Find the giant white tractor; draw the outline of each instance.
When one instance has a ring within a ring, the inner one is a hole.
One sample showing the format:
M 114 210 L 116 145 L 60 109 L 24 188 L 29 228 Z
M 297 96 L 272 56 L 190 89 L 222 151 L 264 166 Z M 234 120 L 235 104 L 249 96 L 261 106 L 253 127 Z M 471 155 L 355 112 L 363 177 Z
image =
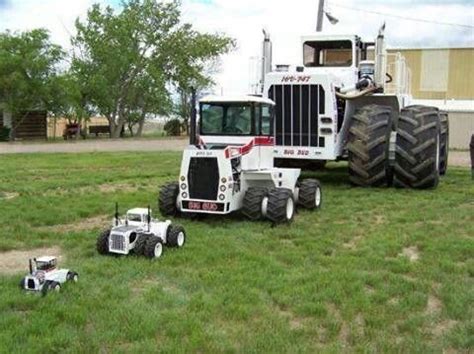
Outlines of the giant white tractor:
M 210 96 L 201 100 L 199 106 L 200 113 L 199 140 L 195 140 L 196 112 L 193 108 L 191 128 L 191 144 L 183 153 L 180 175 L 177 181 L 164 186 L 159 194 L 159 207 L 162 215 L 191 214 L 228 214 L 239 210 L 251 220 L 266 218 L 275 223 L 289 222 L 293 219 L 297 205 L 310 209 L 316 209 L 321 206 L 322 198 L 321 187 L 318 181 L 313 179 L 299 180 L 300 168 L 274 168 L 274 139 L 272 130 L 274 115 L 274 102 L 270 99 L 251 96 L 229 97 L 214 97 Z
M 301 44 L 301 63 L 297 65 L 272 65 L 272 44 L 268 33 L 264 33 L 263 51 L 258 78 L 252 86 L 252 91 L 276 102 L 273 132 L 275 143 L 275 165 L 283 167 L 323 166 L 326 161 L 348 160 L 350 180 L 355 185 L 368 187 L 393 185 L 408 188 L 433 188 L 437 186 L 440 176 L 446 172 L 448 147 L 448 116 L 437 108 L 410 104 L 410 71 L 401 53 L 387 54 L 384 38 L 384 26 L 382 26 L 375 42 L 364 42 L 356 35 L 324 35 L 320 33 L 302 37 Z

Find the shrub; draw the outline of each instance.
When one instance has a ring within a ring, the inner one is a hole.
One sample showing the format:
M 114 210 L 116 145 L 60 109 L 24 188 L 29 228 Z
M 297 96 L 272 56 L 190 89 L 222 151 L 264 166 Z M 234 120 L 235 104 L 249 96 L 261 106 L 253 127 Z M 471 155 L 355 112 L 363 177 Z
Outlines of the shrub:
M 164 129 L 167 135 L 170 136 L 179 136 L 181 135 L 182 125 L 181 121 L 178 119 L 173 119 L 169 121 L 164 125 Z
M 0 127 L 0 141 L 8 141 L 10 136 L 10 128 L 4 127 Z

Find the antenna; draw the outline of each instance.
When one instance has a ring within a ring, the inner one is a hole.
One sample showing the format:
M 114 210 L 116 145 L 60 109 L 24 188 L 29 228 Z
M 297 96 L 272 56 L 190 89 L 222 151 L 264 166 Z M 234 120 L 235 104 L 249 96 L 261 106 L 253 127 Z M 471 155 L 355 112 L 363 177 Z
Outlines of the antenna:
M 115 226 L 118 226 L 119 222 L 119 211 L 118 202 L 116 202 L 115 207 Z
M 148 213 L 147 218 L 148 228 L 148 232 L 150 232 L 151 215 L 151 209 L 149 204 L 148 207 Z

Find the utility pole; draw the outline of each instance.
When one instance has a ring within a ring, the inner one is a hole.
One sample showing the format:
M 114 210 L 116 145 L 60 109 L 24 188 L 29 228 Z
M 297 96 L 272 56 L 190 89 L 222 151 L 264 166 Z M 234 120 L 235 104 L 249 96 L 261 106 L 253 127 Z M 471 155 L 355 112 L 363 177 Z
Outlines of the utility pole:
M 316 31 L 321 33 L 323 25 L 324 5 L 324 0 L 319 0 L 318 12 L 317 17 L 317 24 Z

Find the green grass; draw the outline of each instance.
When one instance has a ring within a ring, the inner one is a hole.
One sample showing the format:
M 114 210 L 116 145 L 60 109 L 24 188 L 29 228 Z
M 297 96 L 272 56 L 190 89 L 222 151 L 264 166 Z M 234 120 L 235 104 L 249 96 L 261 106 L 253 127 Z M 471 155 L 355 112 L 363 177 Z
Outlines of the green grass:
M 330 165 L 327 171 L 306 175 L 319 177 L 324 187 L 324 206 L 319 212 L 300 211 L 292 224 L 272 228 L 268 222 L 248 222 L 238 216 L 209 218 L 200 221 L 180 220 L 188 232 L 188 243 L 182 251 L 166 250 L 163 258 L 155 262 L 136 257 L 106 257 L 97 255 L 94 242 L 100 229 L 65 232 L 55 231 L 54 225 L 85 224 L 87 219 L 99 215 L 112 215 L 115 201 L 124 210 L 129 207 L 155 205 L 158 187 L 178 175 L 180 153 L 71 154 L 0 156 L 0 251 L 59 245 L 67 258 L 63 265 L 78 271 L 81 277 L 79 284 L 66 286 L 61 293 L 42 297 L 22 293 L 17 289 L 21 275 L 0 275 L 0 352 L 138 352 L 310 352 L 440 352 L 451 349 L 463 352 L 473 351 L 474 345 L 474 185 L 468 169 L 451 169 L 435 191 L 353 188 L 348 184 L 345 165 Z M 414 262 L 402 254 L 410 248 L 419 256 Z M 10 199 L 1 196 L 17 196 Z

